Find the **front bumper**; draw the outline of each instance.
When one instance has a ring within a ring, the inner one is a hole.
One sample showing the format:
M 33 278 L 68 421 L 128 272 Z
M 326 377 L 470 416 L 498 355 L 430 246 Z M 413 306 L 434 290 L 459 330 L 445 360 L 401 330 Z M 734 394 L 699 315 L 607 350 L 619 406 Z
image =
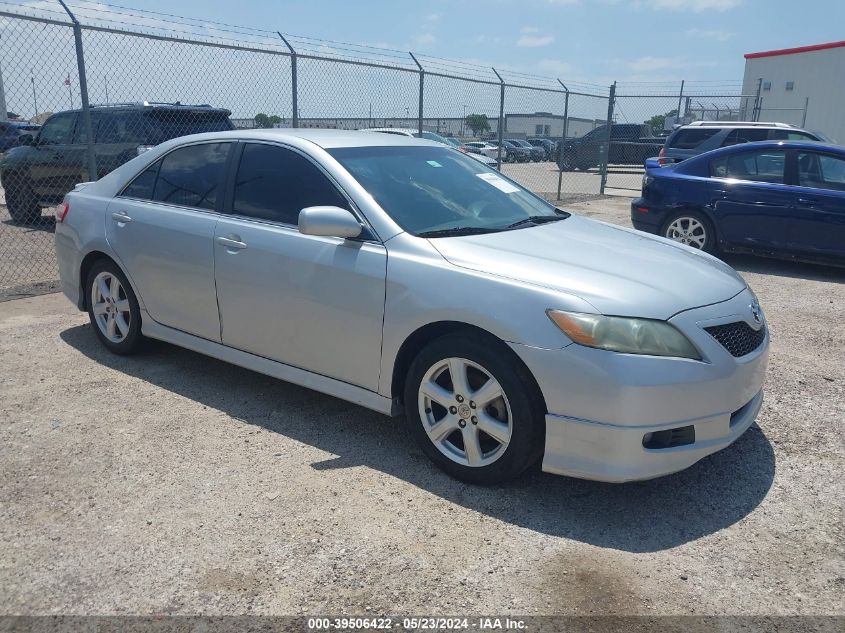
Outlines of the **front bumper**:
M 744 320 L 755 328 L 749 309 L 752 298 L 747 289 L 728 301 L 679 313 L 669 320 L 686 334 L 701 352 L 703 361 L 613 353 L 572 344 L 558 351 L 511 344 L 537 380 L 546 402 L 546 440 L 543 469 L 548 472 L 604 481 L 618 482 L 653 478 L 681 470 L 732 443 L 754 422 L 762 403 L 762 389 L 768 357 L 768 333 L 758 348 L 743 357 L 735 358 L 702 328 Z M 646 448 L 643 444 L 645 434 L 693 426 L 694 438 L 689 444 L 661 448 Z

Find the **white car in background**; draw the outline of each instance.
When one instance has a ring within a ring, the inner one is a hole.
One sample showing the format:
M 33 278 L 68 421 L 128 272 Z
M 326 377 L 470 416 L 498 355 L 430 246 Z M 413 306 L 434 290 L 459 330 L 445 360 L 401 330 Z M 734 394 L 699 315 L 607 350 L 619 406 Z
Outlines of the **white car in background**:
M 462 146 L 467 148 L 470 153 L 481 154 L 493 159 L 498 159 L 498 147 L 489 143 L 481 141 L 464 142 Z
M 458 150 L 468 155 L 489 167 L 496 169 L 498 168 L 498 162 L 496 156 L 485 153 L 472 152 L 464 148 L 464 144 L 457 148 L 444 137 L 438 134 L 424 130 L 421 136 L 418 130 L 409 128 L 391 128 L 383 127 L 381 128 L 363 128 L 359 131 L 373 132 L 406 136 L 414 138 L 421 138 L 433 141 Z M 494 146 L 493 150 L 498 150 Z

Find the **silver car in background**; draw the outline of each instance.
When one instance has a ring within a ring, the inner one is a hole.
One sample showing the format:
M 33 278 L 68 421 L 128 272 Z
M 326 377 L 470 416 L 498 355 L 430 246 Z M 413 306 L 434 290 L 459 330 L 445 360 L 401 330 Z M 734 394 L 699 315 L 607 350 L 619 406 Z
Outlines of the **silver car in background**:
M 768 348 L 766 321 L 750 288 L 729 266 L 710 256 L 665 239 L 571 215 L 468 156 L 433 142 L 398 135 L 320 130 L 243 130 L 183 137 L 157 146 L 96 182 L 83 184 L 67 195 L 57 221 L 55 237 L 63 291 L 90 319 L 101 343 L 118 355 L 136 352 L 146 336 L 162 340 L 392 415 L 405 413 L 409 427 L 429 457 L 451 475 L 470 482 L 491 483 L 515 477 L 538 461 L 549 472 L 614 482 L 650 478 L 678 471 L 733 442 L 752 424 L 760 408 Z

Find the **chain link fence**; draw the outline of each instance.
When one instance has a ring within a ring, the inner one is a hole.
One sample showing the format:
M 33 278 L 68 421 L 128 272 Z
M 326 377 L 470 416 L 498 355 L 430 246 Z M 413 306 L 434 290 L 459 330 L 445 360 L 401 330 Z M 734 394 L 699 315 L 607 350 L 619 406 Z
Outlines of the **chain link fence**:
M 0 99 L 2 137 L 0 165 L 0 298 L 30 293 L 39 285 L 54 287 L 58 275 L 52 242 L 56 208 L 75 184 L 100 177 L 157 143 L 187 134 L 236 128 L 284 127 L 389 130 L 437 138 L 493 160 L 506 175 L 550 200 L 564 203 L 638 188 L 644 151 L 656 153 L 661 135 L 686 117 L 713 118 L 736 117 L 743 108 L 759 111 L 759 97 L 711 97 L 661 94 L 657 89 L 615 91 L 615 87 L 570 82 L 422 54 L 326 40 L 79 0 L 64 2 L 48 0 L 20 5 L 0 1 Z M 647 132 L 648 150 L 610 133 L 621 123 L 637 123 Z

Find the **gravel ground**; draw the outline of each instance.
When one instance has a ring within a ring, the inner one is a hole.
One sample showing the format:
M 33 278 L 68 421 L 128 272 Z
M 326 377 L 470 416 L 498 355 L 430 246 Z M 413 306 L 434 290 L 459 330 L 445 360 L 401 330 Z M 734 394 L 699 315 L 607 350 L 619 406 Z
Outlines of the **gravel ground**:
M 676 475 L 648 482 L 612 485 L 532 473 L 505 487 L 479 488 L 455 482 L 436 470 L 413 444 L 401 418 L 394 421 L 344 402 L 163 344 L 152 344 L 144 356 L 112 357 L 99 346 L 84 317 L 57 293 L 0 303 L 0 360 L 7 369 L 0 378 L 0 612 L 7 614 L 325 614 L 674 614 L 782 615 L 845 614 L 845 539 L 843 533 L 843 421 L 845 417 L 845 271 L 747 258 L 729 258 L 758 293 L 773 332 L 767 395 L 758 423 L 729 448 Z M 578 206 L 587 215 L 627 224 L 627 200 L 603 200 Z

